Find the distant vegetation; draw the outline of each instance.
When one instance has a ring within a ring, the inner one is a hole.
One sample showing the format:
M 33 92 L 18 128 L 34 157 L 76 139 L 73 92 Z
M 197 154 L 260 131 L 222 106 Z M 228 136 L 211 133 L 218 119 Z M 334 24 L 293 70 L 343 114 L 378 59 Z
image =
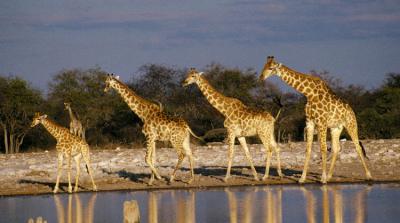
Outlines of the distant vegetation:
M 141 121 L 115 93 L 107 94 L 103 93 L 106 72 L 98 68 L 84 70 L 78 69 L 61 70 L 49 83 L 48 95 L 44 95 L 38 90 L 33 88 L 24 80 L 18 77 L 12 77 L 0 76 L 0 143 L 0 151 L 7 153 L 14 153 L 32 148 L 43 149 L 53 148 L 55 142 L 43 128 L 29 128 L 31 119 L 35 111 L 46 113 L 49 117 L 65 127 L 69 126 L 69 115 L 64 109 L 63 102 L 71 102 L 73 110 L 77 113 L 86 130 L 86 139 L 91 146 L 106 146 L 113 143 L 131 144 L 142 146 L 145 138 L 141 132 Z M 184 89 L 181 84 L 186 74 L 186 69 L 154 64 L 148 64 L 141 67 L 126 84 L 143 97 L 158 103 L 162 103 L 165 111 L 171 115 L 178 115 L 185 118 L 196 134 L 206 136 L 206 141 L 223 140 L 223 118 L 206 100 L 195 85 Z M 295 93 L 283 92 L 268 80 L 263 82 L 258 81 L 257 72 L 253 70 L 244 70 L 228 68 L 218 64 L 211 64 L 205 68 L 205 75 L 212 85 L 225 95 L 238 98 L 248 105 L 266 110 L 275 116 L 280 108 L 281 112 L 276 124 L 276 135 L 279 141 L 296 140 L 303 140 L 303 131 L 305 123 L 304 106 L 306 101 L 304 97 Z M 339 96 L 351 105 L 357 116 L 361 139 L 391 138 L 400 138 L 400 74 L 396 73 L 387 74 L 384 84 L 375 90 L 367 90 L 363 86 L 345 85 L 338 79 L 326 72 L 311 71 L 311 73 L 324 79 Z M 249 142 L 258 142 L 255 138 Z

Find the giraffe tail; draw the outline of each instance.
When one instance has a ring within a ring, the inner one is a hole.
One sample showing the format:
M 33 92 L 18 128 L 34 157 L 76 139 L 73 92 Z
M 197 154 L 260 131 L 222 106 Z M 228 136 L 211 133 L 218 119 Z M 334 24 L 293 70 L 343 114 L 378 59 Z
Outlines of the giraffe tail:
M 189 127 L 187 128 L 190 134 L 194 137 L 198 139 L 203 142 L 205 142 L 203 138 L 198 136 L 194 133 L 192 131 Z
M 275 116 L 275 120 L 277 120 L 278 119 L 281 112 L 282 108 L 279 108 L 277 115 Z
M 363 155 L 368 161 L 369 159 L 369 158 L 366 153 L 365 149 L 361 141 L 359 141 L 359 144 L 362 150 Z
M 87 164 L 85 164 L 86 170 L 89 175 L 89 169 Z

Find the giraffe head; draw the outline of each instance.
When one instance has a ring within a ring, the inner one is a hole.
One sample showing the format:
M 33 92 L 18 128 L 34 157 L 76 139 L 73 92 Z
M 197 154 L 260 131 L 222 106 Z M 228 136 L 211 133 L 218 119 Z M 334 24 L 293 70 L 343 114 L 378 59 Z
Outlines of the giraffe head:
M 115 83 L 119 81 L 119 76 L 114 76 L 114 74 L 108 74 L 105 82 L 106 87 L 105 85 L 104 92 L 106 92 L 107 93 L 112 87 Z
M 279 68 L 280 68 L 282 64 L 277 62 L 273 56 L 268 56 L 266 62 L 259 78 L 261 79 L 259 80 L 264 80 L 270 76 L 274 74 L 279 75 L 280 75 L 280 71 Z
M 187 74 L 187 76 L 183 83 L 183 87 L 184 85 L 185 87 L 191 84 L 196 83 L 197 83 L 203 73 L 204 72 L 199 72 L 194 68 L 190 68 Z
M 64 104 L 65 110 L 69 110 L 71 108 L 71 104 L 67 102 L 64 102 Z
M 33 127 L 37 125 L 42 122 L 42 120 L 46 119 L 47 117 L 47 115 L 43 114 L 45 115 L 40 115 L 40 113 L 38 112 L 36 112 L 32 122 L 31 125 L 31 127 Z

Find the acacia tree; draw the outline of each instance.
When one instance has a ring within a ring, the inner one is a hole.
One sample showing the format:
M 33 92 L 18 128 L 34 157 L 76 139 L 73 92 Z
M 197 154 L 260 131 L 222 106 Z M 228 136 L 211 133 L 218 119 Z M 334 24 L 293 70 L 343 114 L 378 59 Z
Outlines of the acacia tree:
M 26 135 L 30 128 L 31 118 L 36 110 L 43 101 L 40 91 L 33 88 L 24 80 L 17 77 L 0 77 L 0 125 L 3 131 L 4 150 L 6 154 L 11 153 L 18 153 Z

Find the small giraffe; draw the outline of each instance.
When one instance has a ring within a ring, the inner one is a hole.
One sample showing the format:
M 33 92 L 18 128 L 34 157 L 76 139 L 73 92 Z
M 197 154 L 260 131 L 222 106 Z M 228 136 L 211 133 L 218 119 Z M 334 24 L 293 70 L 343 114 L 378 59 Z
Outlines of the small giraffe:
M 64 102 L 65 110 L 68 110 L 70 118 L 70 133 L 72 133 L 72 134 L 80 137 L 85 140 L 85 132 L 82 124 L 77 117 L 73 112 L 71 108 L 71 104 L 66 102 Z
M 198 72 L 192 67 L 188 72 L 187 76 L 183 84 L 185 86 L 195 83 L 212 106 L 215 108 L 225 117 L 224 126 L 227 130 L 227 140 L 229 147 L 229 156 L 227 172 L 224 179 L 225 183 L 229 179 L 234 151 L 234 146 L 235 138 L 237 137 L 245 153 L 247 159 L 250 164 L 255 180 L 258 180 L 257 171 L 256 173 L 250 153 L 246 143 L 245 137 L 258 135 L 265 147 L 267 152 L 265 173 L 263 180 L 268 179 L 270 160 L 273 150 L 277 153 L 278 171 L 279 176 L 283 177 L 281 170 L 280 163 L 279 148 L 275 140 L 274 133 L 274 125 L 275 119 L 268 112 L 256 110 L 248 107 L 239 100 L 235 98 L 227 97 L 223 95 L 213 88 L 202 75 L 202 72 Z
M 142 131 L 146 138 L 147 144 L 146 163 L 150 166 L 152 173 L 149 181 L 149 185 L 152 185 L 155 175 L 160 181 L 161 177 L 154 166 L 153 161 L 155 154 L 155 144 L 156 140 L 163 141 L 170 141 L 173 147 L 175 148 L 178 155 L 178 161 L 174 170 L 170 178 L 170 182 L 174 181 L 176 171 L 180 166 L 185 156 L 189 157 L 191 172 L 191 179 L 186 183 L 190 184 L 194 180 L 193 157 L 190 145 L 190 134 L 197 138 L 201 139 L 194 134 L 186 122 L 181 118 L 167 116 L 163 111 L 162 106 L 156 104 L 142 98 L 127 86 L 120 81 L 118 76 L 108 75 L 105 82 L 106 84 L 104 91 L 107 92 L 112 88 L 118 92 L 131 109 L 144 123 Z
M 72 157 L 75 159 L 77 172 L 75 180 L 75 186 L 74 191 L 77 192 L 78 188 L 78 183 L 80 172 L 80 161 L 82 157 L 86 165 L 87 170 L 92 182 L 93 190 L 97 192 L 97 188 L 93 179 L 90 165 L 90 161 L 89 146 L 84 140 L 70 133 L 68 129 L 60 126 L 48 119 L 46 114 L 42 115 L 37 112 L 34 117 L 32 122 L 31 127 L 33 127 L 41 123 L 53 137 L 57 140 L 56 149 L 58 157 L 57 176 L 56 184 L 53 193 L 57 193 L 59 186 L 59 182 L 61 174 L 64 155 L 68 162 L 68 192 L 72 194 L 71 177 L 71 161 Z
M 317 77 L 312 76 L 300 73 L 285 66 L 275 60 L 274 57 L 269 56 L 259 78 L 263 80 L 274 74 L 275 74 L 288 84 L 307 97 L 307 103 L 305 107 L 307 135 L 307 143 L 305 163 L 302 175 L 299 181 L 301 184 L 305 181 L 307 172 L 308 164 L 310 157 L 314 132 L 314 128 L 317 128 L 320 144 L 322 159 L 322 172 L 321 183 L 327 183 L 332 176 L 337 156 L 340 149 L 339 138 L 344 127 L 352 139 L 365 171 L 366 176 L 368 180 L 372 179 L 371 175 L 364 160 L 366 157 L 365 151 L 358 137 L 358 131 L 356 117 L 351 107 L 346 103 L 336 96 L 323 80 Z M 333 154 L 328 176 L 326 174 L 327 150 L 326 137 L 328 128 L 330 128 Z

